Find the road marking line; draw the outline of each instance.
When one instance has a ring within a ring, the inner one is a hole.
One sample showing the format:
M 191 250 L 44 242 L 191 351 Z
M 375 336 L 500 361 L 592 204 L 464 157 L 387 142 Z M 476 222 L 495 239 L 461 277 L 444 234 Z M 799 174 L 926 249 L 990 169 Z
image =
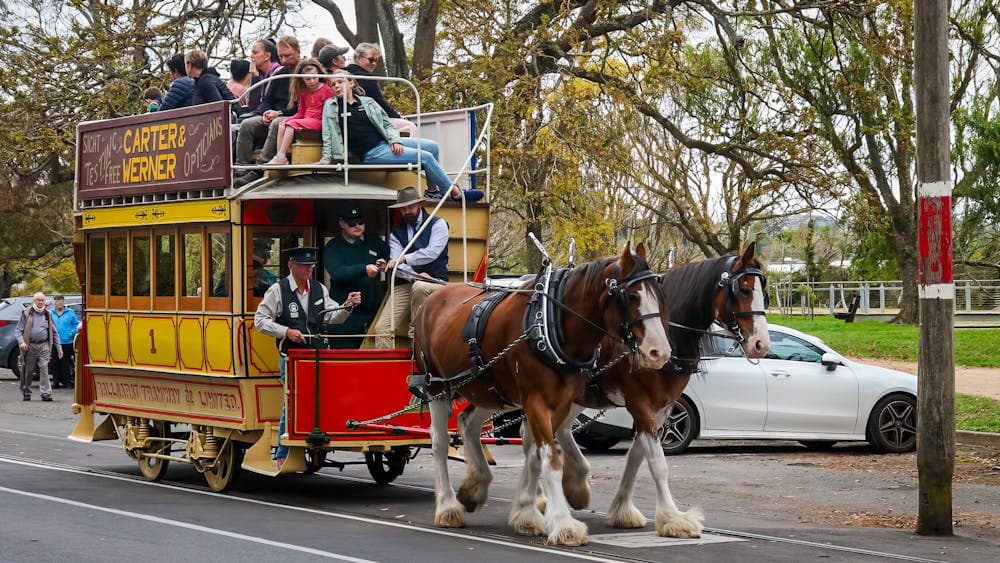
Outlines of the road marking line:
M 375 563 L 368 560 L 311 548 L 246 535 L 202 526 L 185 522 L 134 512 L 110 508 L 47 495 L 0 486 L 0 492 L 4 492 L 57 503 L 124 516 L 201 532 L 236 539 L 328 558 L 357 563 Z
M 447 531 L 440 529 L 379 520 L 373 518 L 282 504 L 165 484 L 114 475 L 101 474 L 79 469 L 63 467 L 54 467 L 49 465 L 0 457 L 0 462 L 26 466 L 122 481 L 140 485 L 145 485 L 246 503 L 331 517 L 340 519 L 366 523 L 455 538 L 468 541 L 485 543 L 583 560 L 601 562 L 612 562 L 622 560 L 588 555 L 557 548 L 549 548 L 473 535 Z
M 87 444 L 106 447 L 110 447 L 121 450 L 123 448 L 119 440 L 106 440 L 87 442 L 78 442 L 74 440 L 69 440 L 67 437 L 58 435 L 51 435 L 1 428 L 0 427 L 0 432 L 42 438 L 55 439 L 64 441 L 68 441 L 79 444 Z

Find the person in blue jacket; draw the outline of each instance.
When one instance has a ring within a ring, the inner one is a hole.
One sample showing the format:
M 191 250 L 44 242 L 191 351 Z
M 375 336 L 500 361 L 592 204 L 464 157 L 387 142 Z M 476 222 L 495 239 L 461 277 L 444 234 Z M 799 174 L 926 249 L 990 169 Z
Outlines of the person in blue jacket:
M 167 61 L 167 66 L 174 79 L 166 96 L 160 105 L 158 111 L 162 111 L 186 107 L 193 105 L 196 84 L 193 78 L 187 76 L 185 65 L 185 58 L 183 53 L 177 53 Z
M 57 352 L 52 354 L 52 365 L 50 369 L 53 379 L 53 388 L 74 388 L 74 352 L 73 343 L 79 327 L 80 322 L 75 312 L 71 309 L 65 306 L 65 296 L 57 295 L 53 298 L 54 305 L 51 311 L 56 330 L 59 335 L 59 343 L 55 346 L 60 346 L 62 351 L 61 355 Z

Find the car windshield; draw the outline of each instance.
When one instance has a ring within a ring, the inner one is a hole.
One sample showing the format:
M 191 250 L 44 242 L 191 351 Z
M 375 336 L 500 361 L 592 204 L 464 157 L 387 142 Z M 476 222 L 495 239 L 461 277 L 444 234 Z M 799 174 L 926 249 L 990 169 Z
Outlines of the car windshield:
M 773 330 L 769 332 L 771 344 L 765 358 L 775 360 L 802 361 L 808 362 L 821 363 L 823 350 L 800 338 Z M 712 347 L 717 355 L 724 357 L 742 357 L 743 353 L 735 340 L 719 335 L 711 335 Z

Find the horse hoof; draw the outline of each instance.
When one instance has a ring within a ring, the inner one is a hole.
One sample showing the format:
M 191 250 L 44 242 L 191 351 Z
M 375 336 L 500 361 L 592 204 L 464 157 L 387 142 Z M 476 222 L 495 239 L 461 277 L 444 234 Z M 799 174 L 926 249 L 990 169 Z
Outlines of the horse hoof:
M 657 514 L 657 532 L 659 536 L 681 538 L 685 537 L 692 538 L 700 538 L 703 527 L 704 516 L 700 508 L 695 507 L 686 512 L 671 515 L 663 514 Z
M 647 524 L 647 519 L 632 503 L 626 504 L 612 505 L 607 521 L 610 527 L 627 529 L 636 528 L 642 528 Z
M 590 503 L 591 491 L 588 483 L 584 481 L 581 486 L 576 484 L 568 488 L 564 488 L 564 493 L 568 503 L 573 509 L 580 510 L 588 508 Z
M 587 527 L 583 522 L 570 518 L 566 518 L 555 526 L 549 534 L 545 543 L 549 545 L 561 545 L 571 547 L 585 545 L 588 543 L 587 532 Z
M 473 512 L 480 506 L 484 504 L 488 497 L 488 482 L 465 479 L 457 494 L 457 499 L 468 512 Z
M 544 535 L 544 526 L 542 514 L 536 511 L 525 509 L 511 515 L 509 522 L 517 534 L 527 536 L 535 536 Z
M 465 511 L 459 506 L 452 507 L 439 510 L 435 513 L 434 525 L 439 527 L 454 528 L 465 527 Z

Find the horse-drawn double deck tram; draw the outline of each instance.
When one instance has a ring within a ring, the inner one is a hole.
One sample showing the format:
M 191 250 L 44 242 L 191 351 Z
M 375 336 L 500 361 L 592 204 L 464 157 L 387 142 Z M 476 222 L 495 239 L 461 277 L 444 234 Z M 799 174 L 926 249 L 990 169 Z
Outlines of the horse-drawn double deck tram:
M 231 106 L 220 102 L 169 111 L 84 123 L 78 127 L 74 208 L 76 265 L 86 299 L 74 407 L 80 418 L 71 438 L 85 441 L 118 439 L 149 480 L 159 479 L 170 461 L 192 464 L 215 490 L 226 490 L 241 468 L 267 474 L 314 471 L 325 464 L 336 465 L 329 453 L 340 450 L 362 452 L 375 481 L 387 483 L 400 474 L 415 448 L 430 444 L 428 415 L 415 409 L 384 418 L 412 404 L 406 378 L 412 373 L 410 351 L 401 343 L 397 349 L 373 350 L 371 330 L 360 349 L 292 349 L 288 356 L 287 393 L 279 377 L 279 354 L 274 340 L 254 329 L 254 315 L 268 285 L 288 275 L 286 249 L 304 246 L 320 247 L 339 234 L 336 207 L 347 199 L 359 204 L 367 225 L 366 235 L 387 238 L 398 191 L 409 185 L 424 190 L 424 177 L 416 166 L 367 166 L 345 161 L 319 166 L 321 143 L 308 137 L 295 140 L 290 165 L 264 168 L 264 177 L 245 186 L 233 187 Z M 463 186 L 489 190 L 489 173 L 476 162 L 488 162 L 488 127 L 491 105 L 414 115 L 422 137 L 438 141 L 442 167 Z M 485 273 L 489 212 L 488 198 L 477 204 L 442 202 L 434 211 L 449 224 L 449 277 L 456 282 Z M 283 467 L 270 458 L 279 440 L 278 420 L 287 400 L 287 432 L 280 440 L 292 449 Z M 348 429 L 347 420 L 380 419 L 381 424 Z M 330 283 L 321 262 L 313 273 L 318 282 Z M 388 280 L 381 281 L 389 301 Z

